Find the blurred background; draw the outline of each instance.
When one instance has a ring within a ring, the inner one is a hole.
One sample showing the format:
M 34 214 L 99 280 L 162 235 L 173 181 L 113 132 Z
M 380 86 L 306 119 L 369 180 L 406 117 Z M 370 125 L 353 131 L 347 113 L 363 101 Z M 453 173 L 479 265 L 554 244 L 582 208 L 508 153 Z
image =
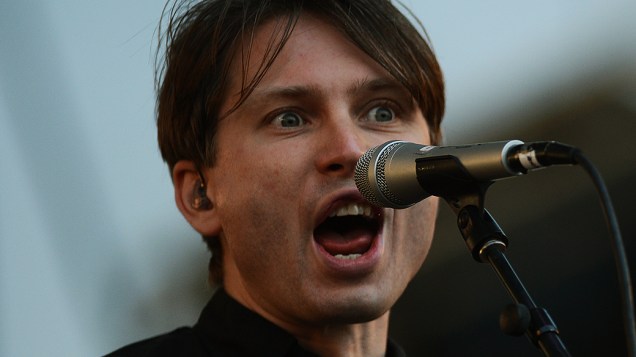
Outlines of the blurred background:
M 99 356 L 130 342 L 193 323 L 212 291 L 207 284 L 207 251 L 197 234 L 185 223 L 173 202 L 170 178 L 156 146 L 154 119 L 153 58 L 155 30 L 163 5 L 158 1 L 41 1 L 0 2 L 0 294 L 0 356 Z M 631 203 L 636 197 L 636 142 L 636 1 L 624 0 L 504 2 L 433 1 L 405 1 L 426 27 L 446 76 L 448 103 L 444 126 L 447 144 L 513 139 L 561 141 L 582 148 L 602 172 L 615 203 L 632 268 L 636 265 L 635 222 Z M 616 275 L 608 235 L 593 186 L 579 167 L 559 167 L 496 183 L 488 192 L 486 205 L 511 240 L 507 255 L 538 304 L 547 308 L 561 329 L 563 340 L 574 355 L 621 355 L 625 353 Z M 540 354 L 525 337 L 507 337 L 498 330 L 498 314 L 510 300 L 490 266 L 473 261 L 460 236 L 449 207 L 440 207 L 439 229 L 427 262 L 393 311 L 391 333 L 412 356 L 536 356 Z

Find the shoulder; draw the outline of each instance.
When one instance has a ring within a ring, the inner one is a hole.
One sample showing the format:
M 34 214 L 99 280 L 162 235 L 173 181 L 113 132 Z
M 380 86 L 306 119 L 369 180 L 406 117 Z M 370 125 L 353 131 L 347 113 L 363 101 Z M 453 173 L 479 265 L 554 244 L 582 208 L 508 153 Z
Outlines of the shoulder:
M 183 356 L 205 356 L 204 349 L 193 329 L 188 327 L 182 327 L 171 332 L 153 337 L 123 347 L 105 356 L 106 357 L 144 357 Z

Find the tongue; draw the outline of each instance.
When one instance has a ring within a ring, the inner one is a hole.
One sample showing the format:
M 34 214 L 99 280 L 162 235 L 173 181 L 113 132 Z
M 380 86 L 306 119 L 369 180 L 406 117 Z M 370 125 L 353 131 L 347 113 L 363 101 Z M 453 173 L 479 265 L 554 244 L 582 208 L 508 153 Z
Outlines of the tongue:
M 323 228 L 318 228 L 314 234 L 316 242 L 322 246 L 327 252 L 333 255 L 342 254 L 342 255 L 357 254 L 363 254 L 370 248 L 373 238 L 373 234 L 367 229 L 360 227 L 357 228 L 349 229 L 345 232 L 337 232 L 339 231 Z

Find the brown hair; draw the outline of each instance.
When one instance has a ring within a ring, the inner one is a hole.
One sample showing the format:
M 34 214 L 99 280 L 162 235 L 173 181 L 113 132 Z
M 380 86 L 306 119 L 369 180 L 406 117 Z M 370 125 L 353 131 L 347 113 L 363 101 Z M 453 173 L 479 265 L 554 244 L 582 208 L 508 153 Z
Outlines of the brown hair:
M 429 126 L 433 144 L 441 141 L 441 123 L 445 102 L 442 72 L 429 43 L 403 14 L 388 0 L 204 0 L 193 4 L 192 0 L 176 0 L 171 4 L 167 4 L 162 15 L 167 21 L 165 29 L 159 26 L 159 42 L 156 69 L 158 141 L 162 156 L 171 171 L 179 160 L 190 160 L 200 169 L 214 165 L 215 139 L 216 126 L 221 115 L 220 108 L 226 98 L 230 64 L 234 59 L 237 46 L 249 43 L 259 26 L 272 18 L 282 19 L 281 35 L 272 40 L 257 72 L 252 78 L 246 78 L 246 70 L 241 75 L 242 90 L 240 98 L 234 109 L 238 108 L 257 85 L 284 45 L 301 13 L 306 12 L 325 20 L 339 30 L 363 51 L 382 66 L 407 89 L 419 106 Z M 211 281 L 221 283 L 221 254 L 219 241 L 213 237 L 204 237 L 213 254 L 210 264 Z M 241 56 L 242 64 L 249 63 L 250 47 Z M 425 36 L 424 28 L 415 20 Z

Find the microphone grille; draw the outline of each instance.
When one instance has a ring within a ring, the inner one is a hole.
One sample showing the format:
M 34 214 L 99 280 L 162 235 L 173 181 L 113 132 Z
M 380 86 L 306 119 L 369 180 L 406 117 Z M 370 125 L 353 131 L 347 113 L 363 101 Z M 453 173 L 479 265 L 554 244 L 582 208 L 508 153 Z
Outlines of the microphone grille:
M 403 208 L 411 205 L 403 202 L 392 194 L 388 186 L 385 175 L 385 165 L 392 152 L 405 143 L 402 141 L 391 141 L 370 149 L 359 159 L 355 169 L 354 178 L 356 185 L 363 196 L 372 204 L 382 207 Z
M 393 151 L 400 147 L 405 143 L 402 141 L 395 141 L 384 145 L 384 146 L 377 160 L 378 166 L 375 171 L 377 184 L 377 188 L 380 194 L 378 198 L 378 202 L 377 204 L 385 207 L 402 208 L 406 206 L 410 206 L 410 204 L 404 202 L 393 194 L 389 188 L 386 179 L 386 175 L 385 164 L 389 161 L 389 157 Z
M 377 204 L 377 200 L 371 188 L 371 184 L 369 178 L 369 173 L 370 165 L 373 155 L 378 148 L 377 146 L 370 149 L 363 154 L 357 162 L 354 174 L 354 178 L 356 186 L 363 196 L 366 199 L 373 204 Z

